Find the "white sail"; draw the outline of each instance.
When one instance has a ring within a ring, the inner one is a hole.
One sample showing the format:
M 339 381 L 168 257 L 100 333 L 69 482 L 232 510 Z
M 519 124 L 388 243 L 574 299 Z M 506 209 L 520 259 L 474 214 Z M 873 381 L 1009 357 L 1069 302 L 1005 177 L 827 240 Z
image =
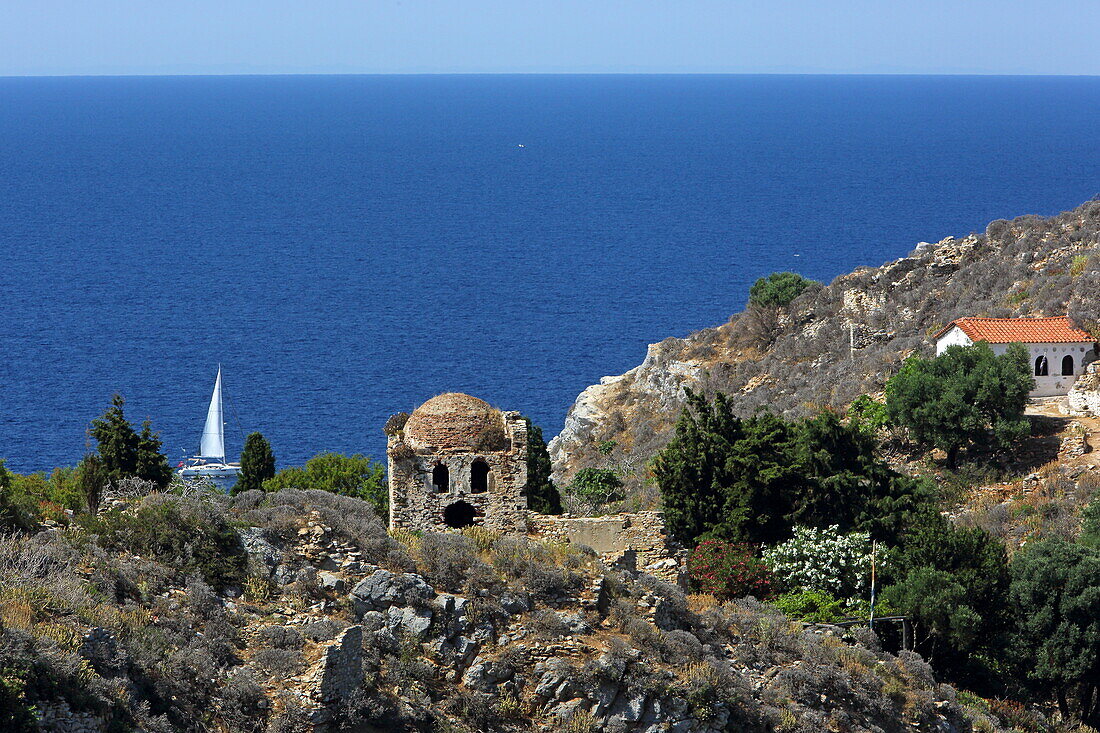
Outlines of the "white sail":
M 200 457 L 209 458 L 216 458 L 225 461 L 223 412 L 222 407 L 222 379 L 220 364 L 201 439 L 200 450 Z

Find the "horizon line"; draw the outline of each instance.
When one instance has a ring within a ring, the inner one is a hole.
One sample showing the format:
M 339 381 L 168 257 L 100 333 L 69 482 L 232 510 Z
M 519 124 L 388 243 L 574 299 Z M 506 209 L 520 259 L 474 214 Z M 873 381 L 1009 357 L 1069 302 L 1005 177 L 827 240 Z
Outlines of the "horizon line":
M 292 71 L 242 72 L 121 73 L 60 73 L 0 74 L 0 79 L 69 78 L 166 78 L 189 77 L 283 77 L 326 76 L 338 77 L 363 76 L 626 76 L 710 76 L 873 77 L 929 77 L 1084 78 L 1100 78 L 1100 73 L 979 72 L 920 72 L 914 71 L 892 72 L 818 72 L 754 71 L 416 71 L 356 72 Z

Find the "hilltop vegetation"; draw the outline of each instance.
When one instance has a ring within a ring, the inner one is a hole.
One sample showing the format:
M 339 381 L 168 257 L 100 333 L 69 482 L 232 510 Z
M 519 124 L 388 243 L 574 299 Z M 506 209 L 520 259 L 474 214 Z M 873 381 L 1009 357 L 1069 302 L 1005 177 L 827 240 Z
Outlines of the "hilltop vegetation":
M 684 386 L 709 397 L 721 392 L 732 396 L 734 413 L 747 417 L 762 408 L 791 417 L 809 417 L 824 408 L 843 410 L 860 395 L 879 393 L 911 353 L 931 355 L 929 335 L 961 316 L 1069 315 L 1085 328 L 1096 329 L 1100 319 L 1100 262 L 1094 253 L 1100 240 L 1100 201 L 1089 201 L 1073 210 L 1049 218 L 1029 216 L 991 222 L 986 231 L 918 247 L 909 256 L 878 267 L 862 267 L 822 287 L 808 286 L 786 305 L 751 306 L 722 325 L 651 346 L 643 364 L 620 377 L 608 378 L 582 392 L 567 418 L 564 431 L 550 443 L 559 483 L 566 485 L 577 470 L 607 463 L 597 448 L 611 440 L 616 446 L 616 461 L 643 477 L 645 464 L 670 440 L 673 424 L 685 403 Z
M 847 643 L 831 632 L 809 630 L 750 598 L 720 603 L 706 595 L 688 596 L 670 584 L 607 567 L 586 550 L 467 529 L 463 534 L 403 533 L 390 538 L 365 501 L 324 492 L 288 490 L 271 493 L 155 495 L 61 529 L 0 540 L 0 688 L 5 730 L 69 730 L 138 730 L 307 731 L 323 720 L 333 730 L 567 731 L 644 730 L 816 731 L 837 728 L 868 731 L 1004 729 L 1009 721 L 1039 725 L 1043 718 L 1008 705 L 995 706 L 936 682 L 930 667 L 913 652 L 884 653 L 875 637 L 857 629 Z
M 675 585 L 606 564 L 588 549 L 496 534 L 475 527 L 460 533 L 387 533 L 375 510 L 382 468 L 360 456 L 323 455 L 230 496 L 173 483 L 165 487 L 125 470 L 100 486 L 99 501 L 89 502 L 71 472 L 55 472 L 55 481 L 0 470 L 0 504 L 7 535 L 0 536 L 0 721 L 10 731 L 375 731 L 681 731 L 962 730 L 1045 729 L 1044 715 L 1010 703 L 990 702 L 939 683 L 923 658 L 866 629 L 810 628 L 782 614 L 809 616 L 814 603 L 820 622 L 868 609 L 839 602 L 861 584 L 867 563 L 865 536 L 799 535 L 778 547 L 765 565 L 747 547 L 715 545 L 708 561 L 692 565 L 696 580 L 714 580 L 691 596 Z M 881 466 L 859 430 L 829 421 L 807 421 L 792 432 L 786 461 L 804 453 L 785 480 L 816 476 L 824 493 L 792 508 L 792 516 L 824 519 L 841 499 L 869 477 L 911 502 L 915 485 Z M 537 441 L 530 460 L 544 502 L 552 496 L 545 453 Z M 253 438 L 250 479 L 271 473 L 270 446 Z M 822 449 L 842 452 L 852 445 L 864 446 L 847 469 L 819 463 Z M 826 584 L 815 558 L 849 556 Z M 885 515 L 873 501 L 850 520 L 851 529 Z M 789 515 L 773 514 L 768 537 L 778 538 L 791 528 Z M 616 491 L 593 478 L 591 491 L 605 502 Z M 119 409 L 113 430 L 125 435 L 128 426 Z M 736 580 L 743 570 L 757 573 L 758 583 Z M 68 510 L 50 499 L 65 500 L 65 490 L 75 491 Z

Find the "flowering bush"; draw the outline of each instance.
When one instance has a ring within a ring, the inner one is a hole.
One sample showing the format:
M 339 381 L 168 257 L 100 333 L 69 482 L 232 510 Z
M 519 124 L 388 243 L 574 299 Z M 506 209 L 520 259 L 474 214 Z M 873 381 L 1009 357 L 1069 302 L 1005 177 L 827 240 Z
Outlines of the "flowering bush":
M 687 563 L 687 570 L 691 584 L 696 591 L 711 594 L 720 599 L 737 598 L 751 595 L 763 600 L 772 593 L 772 575 L 765 563 L 754 555 L 753 549 L 750 545 L 712 540 L 702 541 L 692 552 Z
M 793 538 L 763 552 L 763 558 L 784 590 L 819 590 L 838 598 L 847 597 L 866 588 L 871 566 L 871 543 L 868 533 L 841 534 L 837 525 L 822 529 L 795 527 Z

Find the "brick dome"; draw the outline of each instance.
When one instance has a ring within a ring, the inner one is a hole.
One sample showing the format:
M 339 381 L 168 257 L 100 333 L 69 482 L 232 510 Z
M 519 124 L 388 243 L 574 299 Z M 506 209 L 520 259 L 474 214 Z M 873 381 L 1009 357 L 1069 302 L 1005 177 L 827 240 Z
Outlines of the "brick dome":
M 429 449 L 464 449 L 474 451 L 497 449 L 504 436 L 502 417 L 499 412 L 483 400 L 461 393 L 445 393 L 432 398 L 421 405 L 410 415 L 404 427 L 405 441 L 414 448 Z

